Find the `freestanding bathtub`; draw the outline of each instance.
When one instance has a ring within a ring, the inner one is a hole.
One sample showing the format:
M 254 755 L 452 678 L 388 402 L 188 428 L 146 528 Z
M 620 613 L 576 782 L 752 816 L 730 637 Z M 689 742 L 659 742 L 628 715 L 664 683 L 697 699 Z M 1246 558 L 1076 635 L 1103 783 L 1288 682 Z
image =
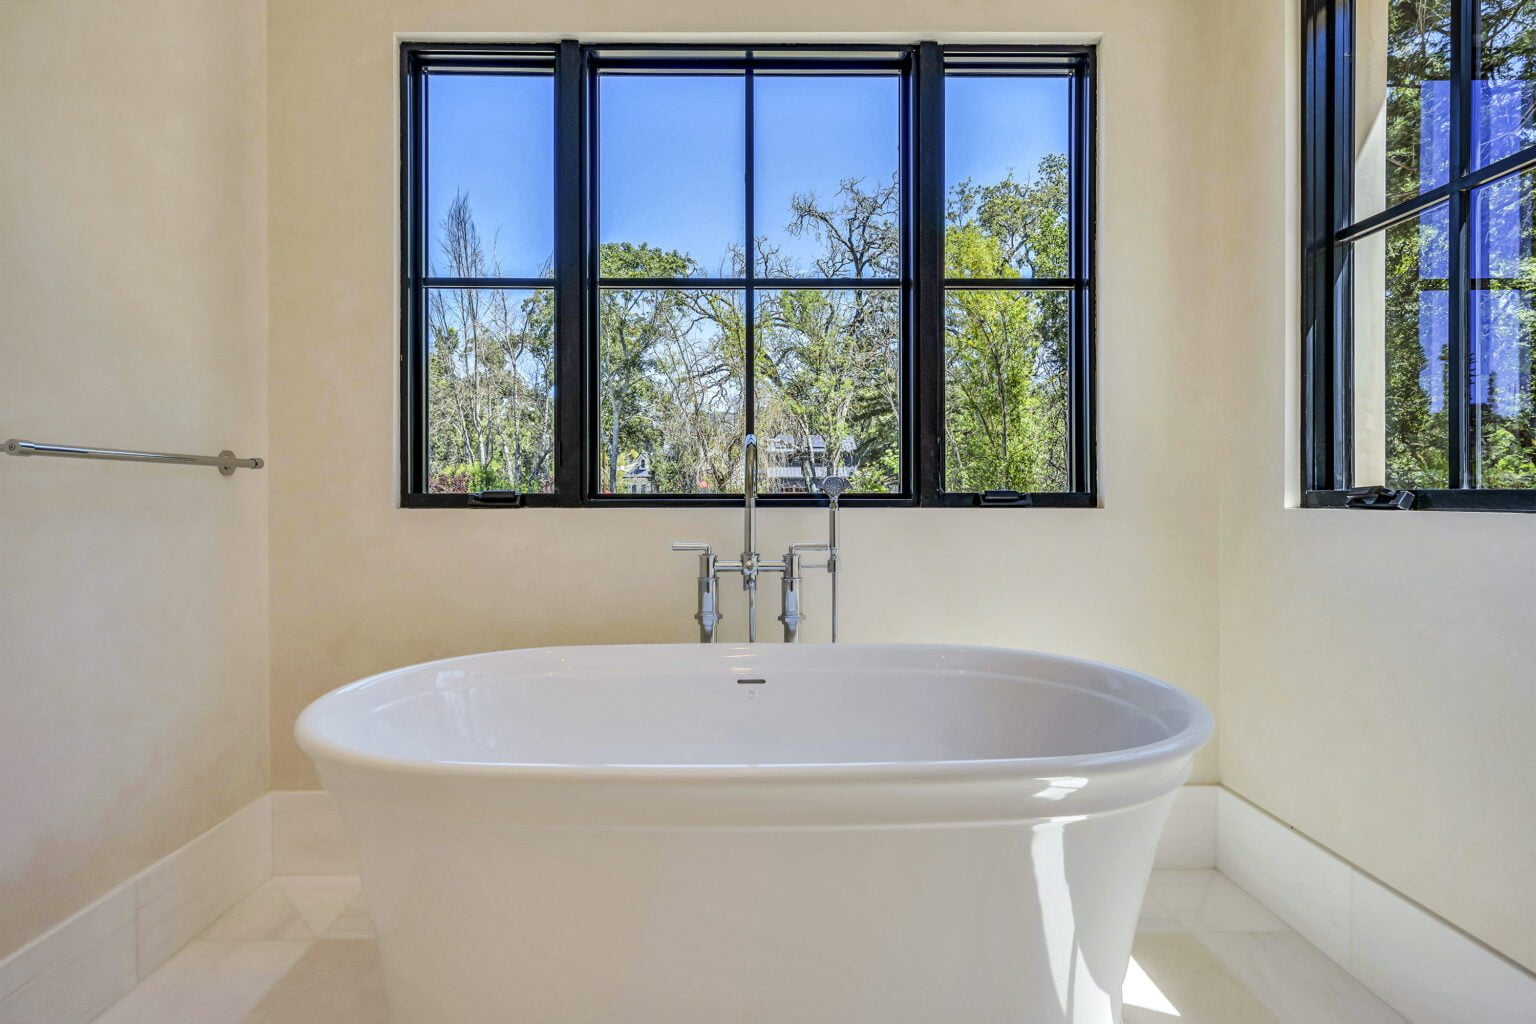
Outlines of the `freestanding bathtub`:
M 647 645 L 507 651 L 422 664 L 365 679 L 321 697 L 300 716 L 296 734 L 337 801 L 357 846 L 396 1024 L 1108 1024 L 1120 1020 L 1120 990 L 1156 843 L 1176 790 L 1213 726 L 1201 703 L 1163 682 L 1099 664 L 1021 651 L 933 645 Z

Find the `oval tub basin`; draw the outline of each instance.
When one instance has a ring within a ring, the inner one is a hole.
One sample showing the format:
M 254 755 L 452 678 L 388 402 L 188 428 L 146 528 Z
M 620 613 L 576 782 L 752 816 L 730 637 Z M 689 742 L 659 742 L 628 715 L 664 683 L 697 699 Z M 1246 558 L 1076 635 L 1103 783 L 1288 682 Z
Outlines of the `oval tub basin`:
M 1120 1021 L 1120 990 L 1156 845 L 1175 793 L 1213 727 L 1204 706 L 1175 687 L 1122 669 L 1034 652 L 938 645 L 719 645 L 572 646 L 474 655 L 389 671 L 326 694 L 300 716 L 296 735 L 336 799 L 356 845 L 396 1024 L 1105 1024 Z

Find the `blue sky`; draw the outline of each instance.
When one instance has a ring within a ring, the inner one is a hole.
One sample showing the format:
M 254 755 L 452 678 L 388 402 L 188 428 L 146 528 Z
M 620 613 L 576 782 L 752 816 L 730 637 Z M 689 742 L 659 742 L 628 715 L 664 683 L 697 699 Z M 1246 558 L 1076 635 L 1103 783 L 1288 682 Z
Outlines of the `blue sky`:
M 726 271 L 727 246 L 745 241 L 745 81 L 738 75 L 607 75 L 601 80 L 600 158 L 601 236 L 604 241 L 645 242 L 690 253 L 708 274 Z M 547 76 L 437 75 L 429 76 L 427 203 L 432 258 L 439 262 L 436 227 L 457 190 L 467 192 L 486 246 L 494 239 L 504 277 L 540 274 L 553 250 L 553 80 Z M 900 81 L 894 76 L 798 76 L 759 74 L 755 80 L 757 231 L 806 267 L 818 252 L 814 240 L 787 233 L 791 196 L 808 191 L 831 201 L 843 177 L 887 182 L 898 166 Z M 1067 150 L 1067 81 L 1061 77 L 950 77 L 946 83 L 946 185 L 968 178 L 983 182 L 1000 180 L 1011 170 L 1027 178 L 1045 154 Z
M 1021 178 L 1031 177 L 1041 158 L 1051 153 L 1066 153 L 1069 145 L 1068 79 L 1060 77 L 992 77 L 951 75 L 945 81 L 945 127 L 946 131 L 945 176 L 947 189 L 968 178 L 983 184 L 999 181 L 1012 169 Z
M 603 242 L 626 241 L 689 253 L 702 265 L 705 275 L 730 274 L 724 263 L 730 243 L 743 244 L 745 219 L 744 170 L 744 79 L 740 76 L 604 75 L 601 81 L 599 129 L 600 235 Z
M 553 252 L 553 77 L 547 75 L 432 75 L 428 77 L 427 180 L 427 226 L 429 234 L 429 258 L 443 270 L 436 232 L 457 190 L 468 194 L 486 250 L 494 237 L 501 262 L 500 276 L 536 276 L 542 273 Z

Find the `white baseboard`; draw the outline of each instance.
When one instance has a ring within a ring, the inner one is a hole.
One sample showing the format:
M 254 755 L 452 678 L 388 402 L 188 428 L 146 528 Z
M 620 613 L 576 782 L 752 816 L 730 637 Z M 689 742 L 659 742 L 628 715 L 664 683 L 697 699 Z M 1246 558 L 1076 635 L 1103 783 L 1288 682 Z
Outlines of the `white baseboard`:
M 1528 1024 L 1536 1019 L 1536 977 L 1230 791 L 1217 786 L 1216 803 L 1217 867 L 1411 1022 L 1418 1024 Z
M 270 797 L 265 795 L 111 891 L 0 962 L 0 1020 L 7 1024 L 85 1024 L 132 988 L 223 913 L 267 879 L 272 873 L 272 822 Z

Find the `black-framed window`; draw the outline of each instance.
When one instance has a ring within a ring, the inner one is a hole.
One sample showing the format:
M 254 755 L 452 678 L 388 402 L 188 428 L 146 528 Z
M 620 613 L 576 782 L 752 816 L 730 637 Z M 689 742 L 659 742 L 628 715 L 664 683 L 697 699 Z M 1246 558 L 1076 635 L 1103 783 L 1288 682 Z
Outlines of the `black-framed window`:
M 1536 10 L 1520 0 L 1306 0 L 1303 27 L 1303 485 L 1308 506 L 1536 511 Z
M 584 45 L 569 41 L 548 45 L 405 44 L 402 49 L 402 503 L 408 506 L 729 504 L 740 500 L 742 436 L 759 437 L 764 504 L 809 504 L 826 475 L 849 477 L 848 505 L 1095 505 L 1092 330 L 1094 131 L 1092 47 Z

